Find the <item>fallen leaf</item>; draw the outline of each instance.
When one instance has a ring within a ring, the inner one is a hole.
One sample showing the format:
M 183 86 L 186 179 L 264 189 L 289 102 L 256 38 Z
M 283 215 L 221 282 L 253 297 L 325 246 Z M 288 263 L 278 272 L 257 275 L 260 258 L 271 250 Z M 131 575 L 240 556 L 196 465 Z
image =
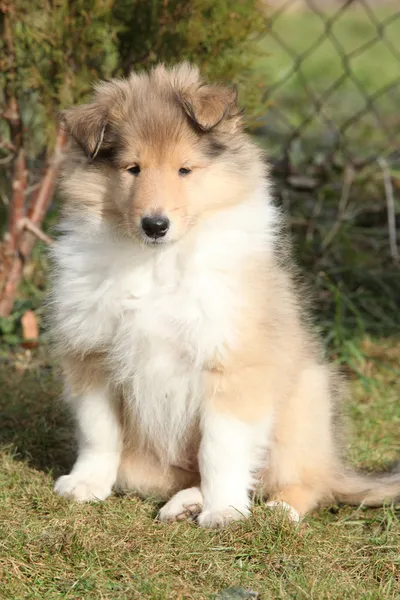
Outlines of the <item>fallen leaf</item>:
M 38 325 L 37 318 L 34 312 L 28 309 L 21 318 L 21 322 L 24 342 L 22 344 L 23 347 L 28 348 L 32 348 L 37 346 L 39 334 L 39 330 Z

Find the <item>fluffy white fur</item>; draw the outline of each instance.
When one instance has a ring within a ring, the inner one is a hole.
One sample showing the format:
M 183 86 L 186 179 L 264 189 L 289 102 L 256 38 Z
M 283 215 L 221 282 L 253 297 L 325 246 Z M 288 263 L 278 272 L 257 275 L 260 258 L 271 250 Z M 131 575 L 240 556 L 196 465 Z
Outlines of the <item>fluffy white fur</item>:
M 195 240 L 156 248 L 132 243 L 117 236 L 107 226 L 96 219 L 66 224 L 66 232 L 54 249 L 54 258 L 59 268 L 54 299 L 58 325 L 56 332 L 72 349 L 88 351 L 111 347 L 110 360 L 114 383 L 122 384 L 145 434 L 167 451 L 166 460 L 172 461 L 182 431 L 198 409 L 202 391 L 198 381 L 202 366 L 218 352 L 224 353 L 224 346 L 234 346 L 232 319 L 241 308 L 241 297 L 235 271 L 249 255 L 268 251 L 271 245 L 276 215 L 262 188 L 255 198 L 242 205 L 222 211 L 205 224 Z
M 218 519 L 224 520 L 224 510 L 239 516 L 249 512 L 248 493 L 251 487 L 251 471 L 258 467 L 258 451 L 265 443 L 268 423 L 253 428 L 227 416 L 200 414 L 205 405 L 201 380 L 202 367 L 217 354 L 235 346 L 233 319 L 242 308 L 240 291 L 235 274 L 242 260 L 262 252 L 271 252 L 277 217 L 264 185 L 252 198 L 240 205 L 219 212 L 205 223 L 195 238 L 157 248 L 132 243 L 120 237 L 105 223 L 93 217 L 79 221 L 65 221 L 61 227 L 64 233 L 53 251 L 57 268 L 57 283 L 53 301 L 57 319 L 56 332 L 72 350 L 98 351 L 107 347 L 112 385 L 121 386 L 135 422 L 141 424 L 137 432 L 143 445 L 150 444 L 157 449 L 160 460 L 166 464 L 179 463 L 180 454 L 195 419 L 207 419 L 206 435 L 202 442 L 200 457 L 204 478 L 205 510 L 201 518 L 206 523 L 211 513 L 218 512 Z M 116 478 L 118 454 L 121 450 L 117 421 L 107 401 L 106 391 L 99 391 L 94 399 L 92 393 L 78 403 L 77 416 L 80 438 L 80 454 L 72 473 L 59 479 L 55 488 L 57 492 L 82 500 L 107 497 Z
M 113 486 L 116 480 L 122 446 L 121 428 L 110 399 L 108 390 L 100 388 L 84 397 L 76 399 L 69 396 L 69 401 L 73 404 L 78 425 L 79 447 L 79 456 L 70 474 L 59 478 L 55 486 L 55 491 L 64 496 L 72 496 L 79 501 L 104 500 L 111 494 Z
M 199 454 L 199 464 L 202 475 L 202 489 L 204 496 L 204 506 L 199 518 L 199 524 L 205 526 L 223 526 L 232 521 L 248 516 L 250 509 L 249 491 L 255 488 L 253 474 L 265 464 L 267 445 L 272 423 L 272 417 L 253 424 L 249 424 L 229 415 L 219 413 L 209 409 L 203 415 L 203 434 Z

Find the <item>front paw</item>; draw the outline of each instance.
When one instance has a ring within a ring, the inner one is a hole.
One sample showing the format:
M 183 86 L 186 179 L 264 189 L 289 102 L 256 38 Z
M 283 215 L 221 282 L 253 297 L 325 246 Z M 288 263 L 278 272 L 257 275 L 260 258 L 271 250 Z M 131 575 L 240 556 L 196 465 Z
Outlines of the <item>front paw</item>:
M 182 490 L 177 493 L 163 506 L 158 514 L 158 520 L 166 522 L 173 522 L 191 519 L 199 514 L 202 508 L 203 500 L 202 494 L 199 488 L 195 487 Z
M 198 516 L 198 523 L 201 527 L 208 528 L 212 528 L 216 529 L 225 527 L 233 522 L 245 519 L 249 516 L 250 512 L 249 507 L 243 507 L 239 510 L 231 506 L 223 509 L 213 510 L 205 510 Z
M 112 489 L 110 485 L 94 477 L 89 479 L 81 477 L 77 474 L 72 474 L 68 475 L 62 476 L 55 482 L 54 490 L 58 495 L 70 498 L 80 502 L 104 501 L 111 493 Z

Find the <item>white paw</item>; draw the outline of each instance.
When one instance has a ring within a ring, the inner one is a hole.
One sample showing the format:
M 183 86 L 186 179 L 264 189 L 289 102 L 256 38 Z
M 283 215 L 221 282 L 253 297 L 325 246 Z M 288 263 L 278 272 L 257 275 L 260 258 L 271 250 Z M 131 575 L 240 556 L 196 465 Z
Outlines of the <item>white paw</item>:
M 285 502 L 279 501 L 270 501 L 266 503 L 267 507 L 275 510 L 279 510 L 284 511 L 290 521 L 298 523 L 301 519 L 299 514 L 292 506 Z
M 163 507 L 160 511 L 157 518 L 162 521 L 169 522 L 179 521 L 191 518 L 199 514 L 202 508 L 203 502 L 203 498 L 200 489 L 196 487 L 186 489 L 182 490 L 175 494 Z
M 216 510 L 205 510 L 198 516 L 198 523 L 201 527 L 210 528 L 222 528 L 233 522 L 245 519 L 249 516 L 250 512 L 249 507 L 242 507 L 240 510 L 233 507 L 227 507 L 227 508 Z
M 102 481 L 94 479 L 90 480 L 86 480 L 82 477 L 81 479 L 77 474 L 72 474 L 59 477 L 54 485 L 54 491 L 61 496 L 71 498 L 79 502 L 101 501 L 106 499 L 110 495 L 112 490 L 110 485 Z

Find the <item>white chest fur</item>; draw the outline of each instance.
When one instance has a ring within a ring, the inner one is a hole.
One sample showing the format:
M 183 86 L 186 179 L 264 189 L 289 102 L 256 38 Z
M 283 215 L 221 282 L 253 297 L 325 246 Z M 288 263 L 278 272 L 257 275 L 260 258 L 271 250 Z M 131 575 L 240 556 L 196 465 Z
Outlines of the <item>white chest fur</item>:
M 235 327 L 236 314 L 243 309 L 243 291 L 237 275 L 238 264 L 260 250 L 267 251 L 270 240 L 268 230 L 273 216 L 272 208 L 264 202 L 257 202 L 257 221 L 248 219 L 249 207 L 231 209 L 229 228 L 225 214 L 222 233 L 218 217 L 203 230 L 189 247 L 179 243 L 169 246 L 143 247 L 131 241 L 114 239 L 103 224 L 92 225 L 88 228 L 81 224 L 67 224 L 68 231 L 55 248 L 56 278 L 53 295 L 56 315 L 56 333 L 70 349 L 81 351 L 105 351 L 109 357 L 114 380 L 124 387 L 126 397 L 144 439 L 150 439 L 170 462 L 176 460 L 186 432 L 200 410 L 202 396 L 202 372 L 205 363 L 237 343 Z

